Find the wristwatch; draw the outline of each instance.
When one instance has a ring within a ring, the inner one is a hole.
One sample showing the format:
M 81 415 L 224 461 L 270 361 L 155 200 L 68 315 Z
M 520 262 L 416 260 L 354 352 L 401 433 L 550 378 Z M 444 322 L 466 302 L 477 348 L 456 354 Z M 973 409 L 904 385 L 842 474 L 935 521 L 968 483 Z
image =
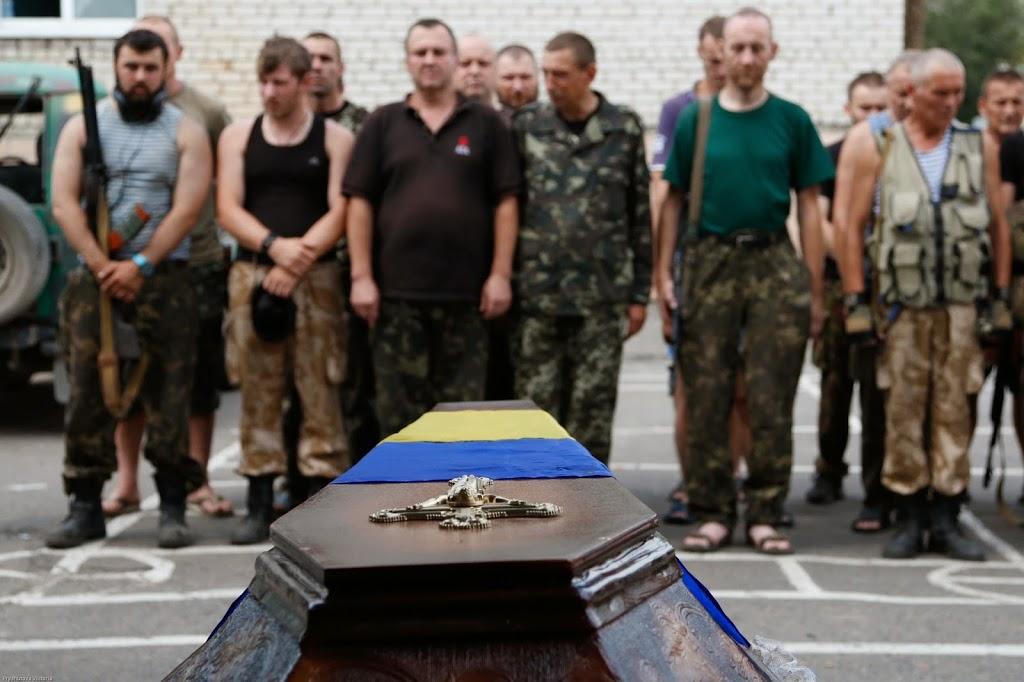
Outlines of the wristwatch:
M 279 236 L 271 232 L 261 241 L 259 253 L 264 256 L 269 256 L 269 250 L 272 244 Z
M 136 264 L 143 276 L 148 278 L 154 274 L 155 269 L 152 263 L 141 253 L 136 253 L 131 257 L 131 261 Z

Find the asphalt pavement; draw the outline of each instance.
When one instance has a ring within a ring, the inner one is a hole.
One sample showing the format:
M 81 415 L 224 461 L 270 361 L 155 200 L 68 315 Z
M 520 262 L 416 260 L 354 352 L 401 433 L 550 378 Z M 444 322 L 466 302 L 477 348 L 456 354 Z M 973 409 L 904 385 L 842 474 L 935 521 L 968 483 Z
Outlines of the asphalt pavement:
M 996 512 L 992 490 L 982 490 L 980 474 L 990 429 L 984 419 L 972 447 L 973 503 L 961 522 L 987 546 L 989 562 L 974 565 L 929 554 L 912 561 L 889 561 L 879 557 L 884 536 L 858 535 L 848 530 L 863 494 L 856 474 L 845 480 L 846 499 L 825 509 L 804 503 L 816 452 L 817 372 L 807 363 L 801 380 L 794 421 L 795 462 L 788 508 L 797 518 L 791 533 L 797 553 L 790 557 L 764 557 L 741 544 L 713 555 L 680 555 L 688 568 L 709 587 L 744 634 L 779 641 L 816 672 L 819 680 L 1024 680 L 1024 530 L 1010 527 Z M 60 478 L 63 451 L 60 413 L 44 383 L 0 400 L 0 678 L 71 680 L 157 680 L 199 645 L 250 580 L 256 556 L 269 546 L 233 547 L 227 541 L 236 520 L 188 516 L 199 543 L 183 550 L 156 550 L 156 501 L 148 464 L 143 464 L 143 510 L 108 523 L 108 539 L 68 551 L 46 550 L 42 537 L 66 512 Z M 667 496 L 679 478 L 672 441 L 672 408 L 666 392 L 666 358 L 654 318 L 639 336 L 628 343 L 621 378 L 611 467 L 623 484 L 659 513 L 667 509 Z M 245 499 L 244 480 L 232 472 L 237 460 L 238 393 L 226 393 L 218 418 L 211 471 L 215 487 L 241 509 Z M 1015 502 L 1022 485 L 1021 453 L 1011 432 L 1004 435 L 1009 463 L 1007 492 Z M 857 464 L 859 420 L 854 413 L 848 461 Z M 662 532 L 677 546 L 687 528 L 668 526 Z M 989 385 L 981 401 L 987 413 Z

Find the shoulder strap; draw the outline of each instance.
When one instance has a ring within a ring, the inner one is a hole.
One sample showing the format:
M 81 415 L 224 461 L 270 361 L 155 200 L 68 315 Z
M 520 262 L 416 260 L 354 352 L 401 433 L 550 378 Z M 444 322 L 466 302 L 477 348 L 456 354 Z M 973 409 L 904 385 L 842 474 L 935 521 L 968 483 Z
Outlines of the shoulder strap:
M 712 104 L 712 97 L 699 97 L 698 102 L 698 113 L 695 142 L 689 192 L 689 201 L 688 222 L 691 230 L 696 230 L 700 218 L 702 206 L 703 178 Z

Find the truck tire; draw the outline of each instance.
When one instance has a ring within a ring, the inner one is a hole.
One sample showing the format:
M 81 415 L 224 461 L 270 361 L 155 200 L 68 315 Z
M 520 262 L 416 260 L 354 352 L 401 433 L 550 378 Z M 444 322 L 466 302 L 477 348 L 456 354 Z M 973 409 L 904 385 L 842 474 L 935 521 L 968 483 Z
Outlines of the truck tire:
M 29 204 L 7 187 L 0 185 L 0 324 L 4 324 L 29 310 L 45 285 L 50 272 L 51 262 L 49 242 L 46 231 Z

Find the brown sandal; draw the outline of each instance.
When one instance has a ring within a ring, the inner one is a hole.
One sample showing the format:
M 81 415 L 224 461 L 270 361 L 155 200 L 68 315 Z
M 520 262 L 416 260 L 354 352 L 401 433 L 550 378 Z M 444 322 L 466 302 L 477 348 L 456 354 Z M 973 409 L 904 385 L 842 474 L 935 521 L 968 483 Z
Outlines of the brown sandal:
M 775 531 L 755 542 L 747 530 L 747 544 L 755 549 L 756 552 L 767 555 L 781 556 L 782 555 L 790 555 L 794 553 L 791 540 L 787 537 Z M 786 548 L 775 547 L 771 548 L 765 546 L 772 542 L 779 543 L 786 543 Z
M 717 543 L 712 537 L 698 529 L 684 537 L 682 546 L 680 547 L 681 551 L 695 553 L 712 553 L 732 544 L 732 532 L 731 528 Z M 696 540 L 702 544 L 686 544 L 691 540 Z

